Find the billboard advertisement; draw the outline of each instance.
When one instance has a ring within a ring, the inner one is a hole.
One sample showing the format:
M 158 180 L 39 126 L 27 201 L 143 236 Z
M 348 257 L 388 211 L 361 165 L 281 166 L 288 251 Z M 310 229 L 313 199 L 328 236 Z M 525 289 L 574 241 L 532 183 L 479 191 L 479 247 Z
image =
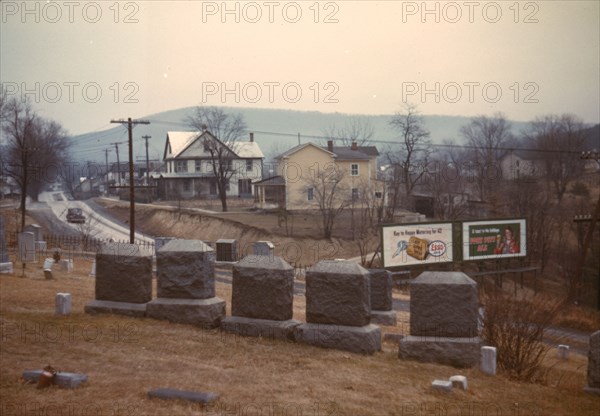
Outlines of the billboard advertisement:
M 415 224 L 407 224 L 383 226 L 382 230 L 383 264 L 385 268 L 447 262 L 453 262 L 452 223 L 417 223 Z
M 463 260 L 483 260 L 510 257 L 518 257 L 526 255 L 526 219 L 507 219 L 505 220 L 495 220 L 464 222 L 462 228 L 463 250 Z

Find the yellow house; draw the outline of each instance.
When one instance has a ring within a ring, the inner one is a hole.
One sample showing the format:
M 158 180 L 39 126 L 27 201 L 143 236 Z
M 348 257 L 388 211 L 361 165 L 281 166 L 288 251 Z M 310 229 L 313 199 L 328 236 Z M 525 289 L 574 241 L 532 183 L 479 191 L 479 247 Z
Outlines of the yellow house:
M 327 146 L 321 146 L 314 143 L 305 143 L 290 149 L 277 157 L 277 176 L 253 184 L 256 191 L 256 207 L 263 208 L 283 207 L 288 210 L 318 209 L 320 201 L 326 198 L 331 198 L 332 205 L 348 203 L 363 197 L 366 191 L 371 198 L 374 194 L 377 171 L 376 159 L 379 154 L 375 146 L 358 146 L 355 142 L 350 146 L 333 146 L 333 141 L 328 141 Z

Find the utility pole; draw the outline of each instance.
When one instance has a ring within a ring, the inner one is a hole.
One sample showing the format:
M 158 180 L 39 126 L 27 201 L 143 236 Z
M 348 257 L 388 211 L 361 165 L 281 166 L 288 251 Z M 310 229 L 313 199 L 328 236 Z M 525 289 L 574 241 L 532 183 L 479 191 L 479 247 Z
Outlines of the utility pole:
M 122 143 L 123 142 L 116 142 L 114 143 L 109 143 L 114 145 L 116 150 L 117 164 L 117 185 L 120 185 L 120 178 L 121 180 L 120 173 L 120 165 L 119 154 L 118 145 Z
M 105 193 L 108 194 L 108 169 L 109 171 L 108 164 L 108 153 L 110 149 L 105 149 L 105 163 L 106 167 L 105 172 Z
M 592 214 L 573 219 L 576 221 L 581 221 L 590 222 L 590 224 L 585 237 L 582 250 L 579 257 L 575 276 L 577 280 L 577 298 L 579 298 L 583 279 L 583 274 L 587 252 L 592 242 L 595 227 L 596 223 L 600 221 L 600 194 L 599 196 L 596 205 Z M 598 151 L 588 151 L 581 154 L 580 159 L 585 160 L 594 160 L 598 163 L 600 160 L 600 155 Z M 598 279 L 597 302 L 597 309 L 600 310 L 600 273 Z
M 151 137 L 151 136 L 146 135 L 141 138 L 145 140 L 146 160 L 146 184 L 149 185 L 149 165 L 148 146 L 148 139 L 152 138 Z
M 111 123 L 127 124 L 128 128 L 129 164 L 129 177 L 130 199 L 130 244 L 134 244 L 135 234 L 135 208 L 134 173 L 133 148 L 132 129 L 134 124 L 150 124 L 150 121 L 134 120 L 128 117 L 127 121 L 123 120 L 111 120 Z

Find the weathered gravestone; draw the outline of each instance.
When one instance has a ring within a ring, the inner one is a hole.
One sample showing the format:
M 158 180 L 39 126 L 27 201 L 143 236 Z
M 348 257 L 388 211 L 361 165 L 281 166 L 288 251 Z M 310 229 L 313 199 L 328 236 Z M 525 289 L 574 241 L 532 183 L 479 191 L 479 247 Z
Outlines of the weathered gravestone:
M 24 232 L 30 232 L 34 234 L 34 241 L 43 241 L 42 232 L 42 228 L 40 225 L 34 224 L 28 224 L 30 225 L 26 225 L 23 229 Z
M 13 273 L 13 262 L 9 261 L 8 250 L 6 243 L 5 232 L 6 234 L 5 228 L 4 217 L 0 216 L 0 273 Z
M 330 261 L 326 260 L 318 263 L 306 271 L 306 315 L 307 323 L 296 327 L 295 334 L 296 341 L 328 348 L 340 349 L 354 352 L 371 354 L 381 349 L 381 331 L 379 327 L 370 323 L 371 306 L 370 299 L 370 282 L 369 273 L 359 265 L 350 261 Z
M 55 296 L 55 315 L 69 315 L 71 311 L 72 302 L 72 298 L 70 293 L 57 293 Z
M 18 234 L 18 243 L 19 263 L 33 263 L 37 262 L 37 254 L 35 248 L 35 238 L 34 233 L 30 232 L 22 232 Z
M 251 254 L 233 266 L 232 295 L 232 316 L 223 320 L 221 324 L 222 329 L 226 332 L 249 336 L 256 336 L 280 339 L 294 339 L 293 330 L 300 322 L 293 319 L 293 305 L 294 271 L 292 267 L 281 258 L 267 255 L 256 256 Z
M 146 310 L 146 303 L 152 299 L 152 257 L 149 252 L 141 250 L 136 244 L 110 243 L 100 247 L 95 260 L 96 267 L 95 294 L 96 300 L 89 303 L 85 306 L 85 313 L 114 313 L 132 316 L 145 316 Z
M 233 239 L 220 239 L 216 241 L 216 260 L 220 262 L 233 262 L 237 260 L 237 241 Z
M 269 241 L 257 241 L 253 243 L 253 254 L 257 256 L 268 256 L 272 258 L 274 255 L 274 244 Z
M 585 387 L 585 391 L 600 395 L 600 330 L 590 335 L 590 344 L 588 356 L 587 382 L 587 386 Z
M 401 337 L 399 349 L 399 357 L 416 359 L 420 361 L 433 362 L 461 367 L 471 367 L 479 363 L 480 349 L 480 341 L 477 330 L 478 316 L 478 299 L 476 283 L 462 272 L 424 272 L 411 283 L 410 318 L 410 335 Z
M 485 373 L 489 375 L 496 375 L 497 363 L 497 351 L 496 347 L 488 346 L 482 346 L 481 349 L 481 357 L 480 370 Z
M 370 275 L 371 305 L 371 322 L 391 326 L 395 326 L 397 322 L 396 312 L 393 311 L 392 296 L 393 281 L 391 273 L 383 269 L 375 269 L 369 271 Z
M 215 296 L 214 264 L 215 258 L 213 249 L 200 240 L 188 240 L 176 239 L 170 241 L 157 251 L 156 255 L 157 269 L 157 298 L 147 304 L 147 316 L 156 319 L 163 319 L 172 322 L 200 325 L 209 328 L 218 327 L 225 314 L 225 301 Z

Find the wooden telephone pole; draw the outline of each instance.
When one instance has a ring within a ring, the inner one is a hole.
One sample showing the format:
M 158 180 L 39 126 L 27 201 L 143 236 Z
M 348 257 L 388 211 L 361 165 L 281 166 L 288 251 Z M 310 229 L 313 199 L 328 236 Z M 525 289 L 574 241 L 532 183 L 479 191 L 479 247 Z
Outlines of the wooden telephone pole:
M 129 177 L 130 199 L 130 244 L 134 244 L 135 234 L 135 208 L 134 173 L 133 150 L 132 130 L 134 125 L 139 124 L 150 124 L 150 121 L 138 120 L 133 120 L 129 118 L 126 120 L 111 120 L 111 123 L 127 124 L 128 129 L 129 163 Z
M 146 160 L 146 185 L 148 185 L 150 184 L 149 179 L 149 165 L 148 146 L 148 139 L 152 138 L 150 137 L 152 136 L 145 135 L 141 138 L 145 140 Z

